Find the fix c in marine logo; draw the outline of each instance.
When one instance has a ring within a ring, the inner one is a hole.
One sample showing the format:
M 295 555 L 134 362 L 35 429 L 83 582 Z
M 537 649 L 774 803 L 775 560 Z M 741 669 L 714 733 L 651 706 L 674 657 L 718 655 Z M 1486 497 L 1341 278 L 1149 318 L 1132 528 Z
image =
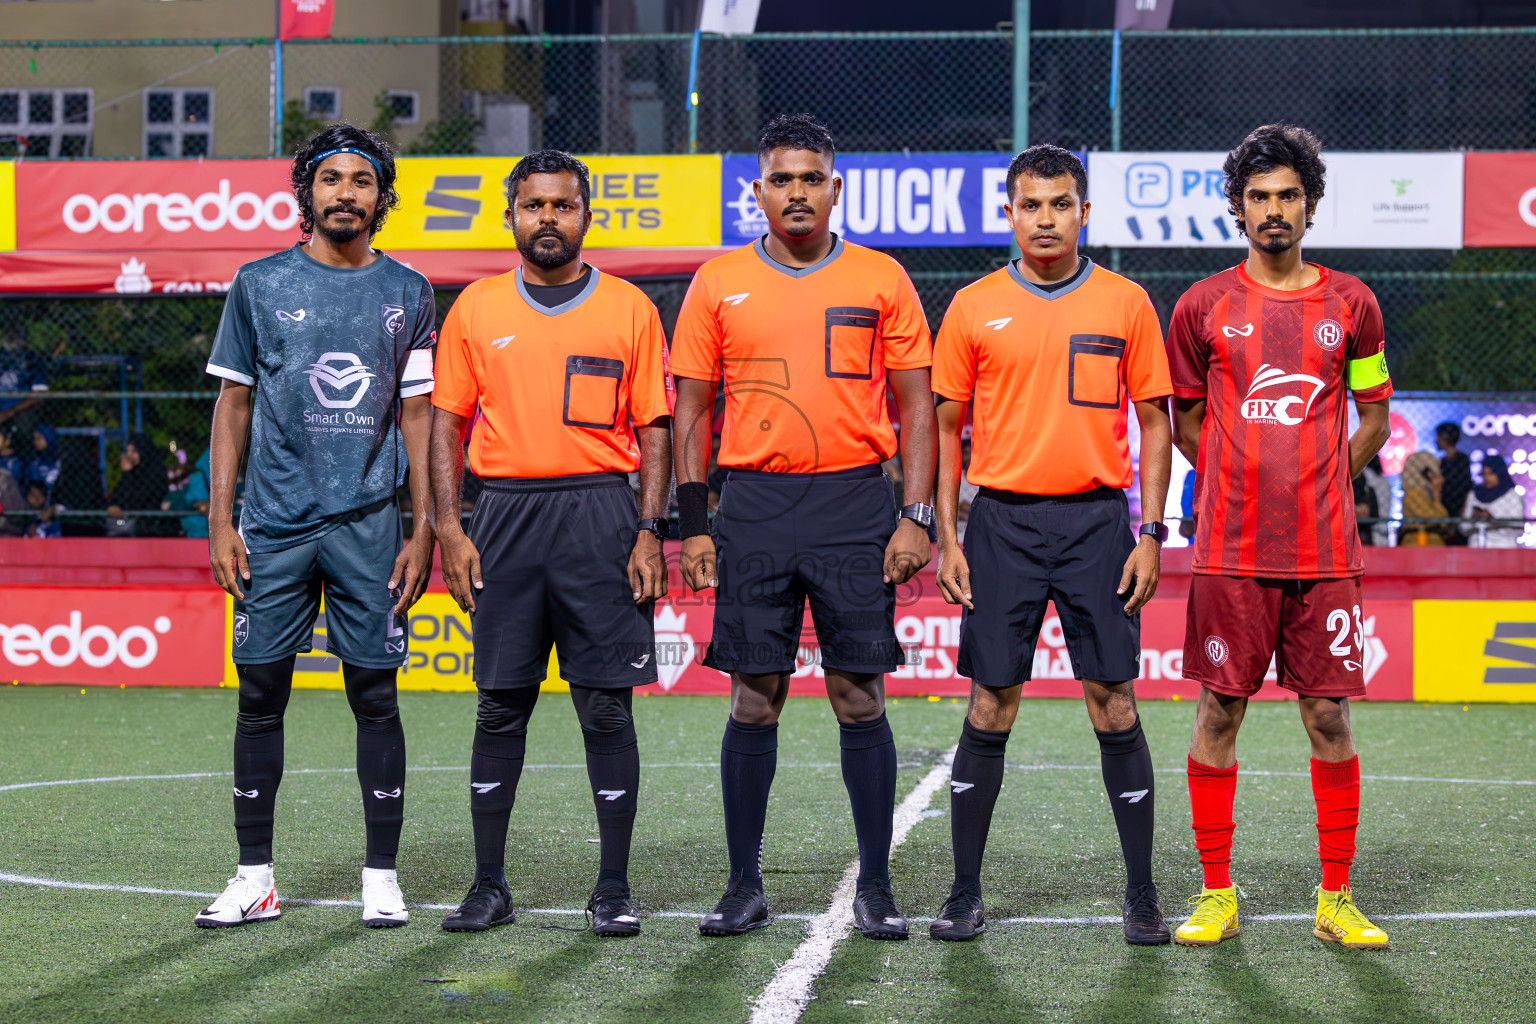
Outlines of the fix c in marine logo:
M 1297 373 L 1291 374 L 1265 363 L 1259 368 L 1241 405 L 1242 416 L 1250 423 L 1271 423 L 1294 426 L 1303 422 L 1316 398 L 1324 386 L 1324 381 L 1310 375 Z

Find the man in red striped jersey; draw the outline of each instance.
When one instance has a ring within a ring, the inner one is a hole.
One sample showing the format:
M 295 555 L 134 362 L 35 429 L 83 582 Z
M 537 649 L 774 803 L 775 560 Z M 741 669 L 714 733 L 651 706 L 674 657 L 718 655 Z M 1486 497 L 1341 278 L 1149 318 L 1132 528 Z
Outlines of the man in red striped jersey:
M 1177 303 L 1167 338 L 1175 403 L 1174 442 L 1198 470 L 1197 510 L 1183 674 L 1202 683 L 1188 765 L 1193 824 L 1206 879 L 1193 916 L 1174 935 L 1181 945 L 1213 945 L 1238 931 L 1236 891 L 1229 872 L 1236 779 L 1236 739 L 1249 697 L 1259 690 L 1272 656 L 1281 686 L 1295 692 L 1311 745 L 1322 875 L 1314 935 L 1355 948 L 1386 948 L 1389 938 L 1353 906 L 1348 881 L 1358 819 L 1360 772 L 1349 725 L 1348 698 L 1365 694 L 1360 582 L 1363 566 L 1349 483 L 1388 438 L 1388 399 L 1393 391 L 1385 365 L 1383 321 L 1375 297 L 1359 279 L 1302 260 L 1300 244 L 1323 193 L 1325 169 L 1316 137 L 1298 126 L 1272 125 L 1255 129 L 1225 160 L 1226 191 L 1239 229 L 1249 240 L 1246 262 L 1194 285 Z M 1352 393 L 1361 425 L 1349 436 L 1347 399 Z

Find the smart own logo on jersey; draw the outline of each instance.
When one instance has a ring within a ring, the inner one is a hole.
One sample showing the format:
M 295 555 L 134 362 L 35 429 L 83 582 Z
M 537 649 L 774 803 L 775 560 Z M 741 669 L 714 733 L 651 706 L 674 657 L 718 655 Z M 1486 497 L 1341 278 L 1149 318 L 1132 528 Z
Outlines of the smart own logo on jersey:
M 1324 385 L 1322 380 L 1307 374 L 1289 373 L 1269 364 L 1263 364 L 1255 375 L 1241 406 L 1242 416 L 1250 423 L 1271 423 L 1294 426 L 1303 422 Z
M 328 352 L 304 371 L 310 378 L 311 387 L 321 405 L 328 409 L 351 409 L 359 404 L 375 374 L 364 365 L 356 354 L 348 353 Z M 328 397 L 325 388 L 341 393 L 356 387 L 349 397 Z

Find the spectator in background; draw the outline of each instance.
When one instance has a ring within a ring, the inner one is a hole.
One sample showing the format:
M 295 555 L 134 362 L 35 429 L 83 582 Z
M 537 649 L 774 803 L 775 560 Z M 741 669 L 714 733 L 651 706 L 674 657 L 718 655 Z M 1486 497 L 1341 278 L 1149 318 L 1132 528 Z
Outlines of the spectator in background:
M 209 487 L 209 454 L 206 450 L 196 461 L 192 469 L 183 476 L 178 486 L 173 489 L 162 506 L 163 510 L 186 511 L 193 513 L 180 518 L 182 533 L 189 538 L 207 538 L 209 534 L 208 513 L 210 492 Z
M 121 476 L 108 499 L 108 534 L 119 536 L 162 536 L 166 533 L 156 517 L 127 518 L 127 512 L 159 510 L 168 490 L 167 477 L 162 455 L 148 435 L 139 433 L 131 436 L 120 457 Z
M 25 502 L 21 486 L 17 479 L 5 470 L 0 470 L 0 513 L 14 512 L 24 510 Z M 0 536 L 19 536 L 24 532 L 27 519 L 21 516 L 0 514 Z
M 1354 478 L 1352 482 L 1353 497 L 1357 527 L 1362 545 L 1375 545 L 1374 536 L 1372 532 L 1373 522 L 1379 515 L 1379 507 L 1377 498 L 1363 474 Z
M 50 424 L 39 422 L 32 431 L 32 451 L 25 470 L 23 485 L 35 480 L 41 482 L 51 496 L 60 476 L 60 448 L 58 430 Z
M 1440 472 L 1443 479 L 1442 504 L 1454 515 L 1460 515 L 1467 497 L 1473 486 L 1470 461 L 1468 455 L 1459 451 L 1457 446 L 1461 437 L 1461 430 L 1455 422 L 1447 421 L 1436 425 L 1436 445 L 1443 453 L 1440 463 Z M 1457 530 L 1447 530 L 1446 543 L 1452 545 L 1467 545 L 1467 537 Z
M 0 425 L 0 471 L 9 474 L 12 479 L 19 484 L 24 478 L 25 459 L 16 449 L 11 431 Z
M 1193 539 L 1195 532 L 1196 505 L 1195 498 L 1197 475 L 1196 470 L 1192 469 L 1185 474 L 1182 487 L 1180 511 L 1181 515 L 1178 531 L 1181 536 L 1187 539 Z
M 27 347 L 25 339 L 19 335 L 7 332 L 0 346 L 0 392 L 43 392 L 49 388 L 41 359 Z M 9 430 L 23 438 L 32 431 L 39 414 L 40 396 L 0 398 L 0 430 Z
M 1387 521 L 1391 510 L 1391 486 L 1386 477 L 1379 455 L 1374 455 L 1361 474 L 1362 478 L 1374 496 L 1377 511 L 1373 514 L 1380 520 L 1370 526 L 1370 539 L 1366 541 L 1362 532 L 1362 540 L 1376 546 L 1390 546 L 1390 527 Z
M 1481 486 L 1476 486 L 1467 497 L 1461 514 L 1463 518 L 1472 521 L 1460 523 L 1459 532 L 1468 536 L 1470 545 L 1493 548 L 1514 548 L 1523 533 L 1525 527 L 1512 525 L 1503 526 L 1485 525 L 1487 520 L 1522 520 L 1525 515 L 1523 495 L 1517 490 L 1503 458 L 1495 453 L 1484 457 L 1480 465 Z
M 1403 491 L 1403 522 L 1399 537 L 1399 546 L 1444 546 L 1448 526 L 1443 524 L 1415 522 L 1409 520 L 1449 518 L 1442 500 L 1443 478 L 1438 461 L 1432 453 L 1420 451 L 1409 456 L 1405 462 L 1401 478 Z
M 26 495 L 27 505 L 34 511 L 34 516 L 27 521 L 24 534 L 30 538 L 59 538 L 63 537 L 61 525 L 54 518 L 56 507 L 51 503 L 49 493 L 41 481 L 33 480 L 28 484 Z

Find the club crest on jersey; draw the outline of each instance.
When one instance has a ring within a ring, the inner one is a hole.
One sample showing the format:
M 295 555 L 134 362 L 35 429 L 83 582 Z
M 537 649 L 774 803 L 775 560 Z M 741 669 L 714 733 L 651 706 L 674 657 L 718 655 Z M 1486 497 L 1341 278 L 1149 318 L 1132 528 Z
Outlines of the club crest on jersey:
M 1249 423 L 1271 423 L 1294 426 L 1303 422 L 1316 398 L 1324 386 L 1324 381 L 1310 375 L 1286 372 L 1269 364 L 1263 364 L 1255 375 L 1241 406 L 1242 415 Z
M 1209 661 L 1215 666 L 1220 667 L 1227 662 L 1229 655 L 1229 649 L 1227 643 L 1220 637 L 1213 635 L 1207 637 L 1203 644 L 1204 653 Z
M 403 306 L 392 304 L 381 304 L 381 323 L 384 330 L 390 336 L 397 336 L 403 328 L 405 311 Z
M 247 640 L 249 633 L 249 624 L 248 615 L 241 613 L 235 613 L 233 617 L 233 642 L 235 646 L 242 646 Z
M 1330 318 L 1322 320 L 1315 325 L 1313 333 L 1314 340 L 1319 347 L 1329 352 L 1336 351 L 1343 343 L 1345 336 L 1344 330 L 1338 322 Z

